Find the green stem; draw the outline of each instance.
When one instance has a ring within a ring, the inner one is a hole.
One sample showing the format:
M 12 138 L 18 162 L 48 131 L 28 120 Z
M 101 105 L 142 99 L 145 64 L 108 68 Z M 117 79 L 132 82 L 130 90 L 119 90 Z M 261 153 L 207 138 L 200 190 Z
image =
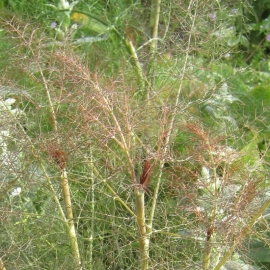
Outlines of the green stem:
M 73 218 L 72 204 L 71 199 L 69 183 L 66 170 L 65 167 L 61 172 L 61 179 L 60 183 L 62 188 L 62 194 L 63 194 L 66 211 L 67 228 L 67 232 L 70 243 L 72 255 L 73 255 L 73 259 L 76 265 L 81 269 L 81 260 L 80 255 L 77 238 L 75 226 Z M 56 117 L 56 115 L 51 97 L 49 88 L 41 67 L 39 64 L 39 69 L 43 82 L 44 87 L 46 92 L 49 103 L 49 107 L 53 121 L 54 132 L 57 134 L 58 132 L 58 125 Z M 59 139 L 58 142 L 60 144 Z
M 5 265 L 4 267 L 4 263 L 1 257 L 0 259 L 0 270 L 6 270 Z
M 189 50 L 191 43 L 191 35 L 192 34 L 190 33 L 187 46 L 184 64 L 183 67 L 180 78 L 180 83 L 177 94 L 175 102 L 175 105 L 173 110 L 171 119 L 168 125 L 168 132 L 166 138 L 165 137 L 164 147 L 163 151 L 162 156 L 166 156 L 169 151 L 169 145 L 175 122 L 179 105 L 185 73 L 187 66 L 188 58 L 189 54 Z M 147 226 L 147 234 L 151 237 L 154 218 L 157 203 L 160 186 L 161 182 L 164 165 L 165 162 L 163 158 L 160 162 L 159 169 L 159 173 L 157 177 L 157 180 L 152 201 L 152 204 L 150 210 L 149 220 Z M 194 27 L 197 9 L 197 6 L 195 9 L 195 15 L 194 13 L 190 32 L 191 31 L 192 32 L 192 31 Z M 197 0 L 196 3 L 197 5 Z
M 115 33 L 119 40 L 123 42 L 125 46 L 127 51 L 131 58 L 130 61 L 135 70 L 136 74 L 138 78 L 139 85 L 139 89 L 140 90 L 136 91 L 135 96 L 139 94 L 141 95 L 144 94 L 145 88 L 147 81 L 147 80 L 145 77 L 144 72 L 140 63 L 138 55 L 136 50 L 133 44 L 127 37 L 125 38 L 122 36 L 116 28 L 112 27 L 112 31 Z
M 109 184 L 103 178 L 100 174 L 97 169 L 94 165 L 86 156 L 81 153 L 83 157 L 87 160 L 88 165 L 90 166 L 93 171 L 94 174 L 105 184 L 108 189 L 122 205 L 132 216 L 136 217 L 136 215 L 128 206 L 119 196 Z
M 61 180 L 62 194 L 63 194 L 66 211 L 66 215 L 68 228 L 68 234 L 70 242 L 72 254 L 75 262 L 77 266 L 81 269 L 81 262 L 80 255 L 77 238 L 74 221 L 73 216 L 72 205 L 70 191 L 68 179 L 66 170 L 64 169 L 62 172 L 61 176 Z
M 94 174 L 92 169 L 91 171 L 91 218 L 92 216 L 91 225 L 90 239 L 89 254 L 89 260 L 90 268 L 88 269 L 92 270 L 93 268 L 93 248 L 94 230 L 94 226 L 95 208 L 95 187 Z M 90 161 L 93 165 L 93 158 L 92 149 L 90 152 Z
M 140 254 L 141 266 L 141 270 L 147 270 L 148 268 L 149 254 L 149 238 L 146 231 L 145 214 L 144 189 L 143 191 L 140 187 L 135 189 L 136 210 L 137 218 L 137 222 L 139 229 L 139 240 Z
M 61 179 L 60 183 L 62 188 L 62 194 L 63 194 L 66 211 L 67 227 L 67 232 L 70 243 L 72 255 L 73 255 L 73 259 L 76 265 L 81 269 L 81 261 L 76 231 L 74 222 L 73 217 L 72 205 L 70 192 L 70 188 L 66 170 L 65 167 L 61 172 Z M 40 72 L 43 82 L 49 103 L 49 106 L 53 122 L 54 131 L 57 135 L 58 131 L 58 125 L 55 111 L 53 105 L 49 88 L 41 67 L 39 64 L 39 68 Z M 59 140 L 58 138 L 58 143 L 60 144 Z
M 135 93 L 145 91 L 146 77 L 145 79 L 144 73 L 142 69 L 142 67 L 139 61 L 139 59 L 135 48 L 132 43 L 132 42 L 127 39 L 125 39 L 124 42 L 127 50 L 131 57 L 131 63 L 132 63 L 134 67 L 138 78 L 139 86 L 139 91 Z
M 210 241 L 206 241 L 205 245 L 205 249 L 203 255 L 203 270 L 207 270 L 209 269 L 211 254 L 211 241 L 209 240 Z
M 242 231 L 234 242 L 234 243 L 229 250 L 226 251 L 221 259 L 214 269 L 215 270 L 220 270 L 221 268 L 227 261 L 235 249 L 236 244 L 240 242 L 241 240 L 245 238 L 248 233 L 249 233 L 251 229 L 260 218 L 261 216 L 266 210 L 270 205 L 270 199 L 268 199 L 257 212 L 252 218 L 248 224 L 248 225 L 245 226 Z
M 53 196 L 55 202 L 57 206 L 58 210 L 61 215 L 66 227 L 67 235 L 69 239 L 71 247 L 71 250 L 75 264 L 80 268 L 77 269 L 82 269 L 81 266 L 81 262 L 79 250 L 75 228 L 75 226 L 73 218 L 69 188 L 66 172 L 64 170 L 61 176 L 61 183 L 66 209 L 66 216 L 65 214 L 60 203 L 58 198 L 51 183 L 49 176 L 47 174 L 43 164 L 40 162 L 40 166 L 43 172 L 48 184 L 50 190 Z
M 155 78 L 155 66 L 158 44 L 158 30 L 159 24 L 160 12 L 161 0 L 154 0 L 152 4 L 151 15 L 150 22 L 150 26 L 152 31 L 151 36 L 152 39 L 150 45 L 150 59 L 148 67 L 147 77 L 150 78 L 150 88 L 153 89 Z M 149 96 L 149 91 L 150 89 L 146 90 Z

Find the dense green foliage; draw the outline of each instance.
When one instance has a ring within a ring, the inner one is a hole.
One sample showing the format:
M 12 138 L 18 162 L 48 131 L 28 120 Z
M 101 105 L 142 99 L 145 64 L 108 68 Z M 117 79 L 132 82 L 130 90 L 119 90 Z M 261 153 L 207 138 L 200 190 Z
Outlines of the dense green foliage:
M 133 0 L 117 1 L 85 0 L 69 2 L 64 0 L 38 1 L 5 0 L 0 2 L 0 185 L 0 269 L 142 269 L 214 269 L 270 269 L 269 252 L 269 218 L 270 192 L 269 187 L 270 137 L 270 5 L 267 0 L 221 1 L 199 0 L 141 1 Z

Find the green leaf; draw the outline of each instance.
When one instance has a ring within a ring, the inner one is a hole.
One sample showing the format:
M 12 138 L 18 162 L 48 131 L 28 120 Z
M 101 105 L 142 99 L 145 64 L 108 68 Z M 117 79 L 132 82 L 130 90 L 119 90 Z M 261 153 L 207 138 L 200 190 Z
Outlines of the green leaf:
M 250 245 L 249 256 L 251 259 L 257 262 L 270 263 L 270 250 L 264 242 L 256 239 L 254 239 L 251 243 Z
M 239 44 L 240 40 L 238 36 L 234 36 L 234 37 L 229 38 L 228 43 L 227 41 L 228 46 L 233 47 Z
M 261 86 L 254 88 L 250 93 L 253 99 L 255 104 L 258 106 L 270 106 L 270 86 Z
M 259 161 L 260 154 L 258 149 L 257 145 L 259 141 L 259 139 L 257 138 L 255 138 L 245 146 L 240 152 L 243 154 L 243 158 L 242 159 L 245 163 L 246 164 L 254 164 Z
M 245 36 L 241 35 L 240 36 L 240 44 L 244 46 L 245 47 L 249 47 L 249 42 L 247 38 Z

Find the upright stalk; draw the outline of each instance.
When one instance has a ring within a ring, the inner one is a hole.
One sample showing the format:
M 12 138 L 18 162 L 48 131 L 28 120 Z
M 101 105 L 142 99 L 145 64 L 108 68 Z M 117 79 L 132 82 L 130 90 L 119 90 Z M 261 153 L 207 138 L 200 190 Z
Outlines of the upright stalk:
M 136 211 L 137 217 L 137 222 L 139 229 L 139 244 L 140 250 L 141 270 L 147 270 L 149 262 L 149 253 L 150 239 L 152 232 L 152 228 L 154 217 L 158 196 L 162 175 L 164 164 L 164 160 L 162 160 L 159 165 L 159 173 L 154 192 L 153 196 L 152 203 L 150 210 L 149 220 L 146 225 L 145 212 L 144 190 L 140 188 L 135 188 Z M 146 90 L 148 98 L 149 99 L 150 90 L 153 89 L 154 84 L 155 70 L 155 61 L 157 52 L 158 42 L 158 32 L 159 20 L 160 12 L 161 0 L 154 0 L 152 4 L 151 21 L 152 34 L 152 38 L 150 50 L 150 59 L 147 74 L 147 78 L 150 78 L 150 84 L 146 86 L 149 88 Z M 180 95 L 182 90 L 182 85 L 187 64 L 188 56 L 188 50 L 187 50 L 179 87 L 176 100 L 175 105 L 169 125 L 167 136 L 165 140 L 165 144 L 162 155 L 165 157 L 169 150 L 169 146 L 170 138 L 172 133 L 180 99 Z M 194 14 L 193 19 L 191 30 L 193 29 L 195 21 L 196 14 Z M 188 44 L 188 48 L 190 47 L 191 39 L 191 33 L 190 35 Z
M 202 257 L 202 262 L 203 270 L 208 270 L 210 265 L 211 258 L 212 252 L 212 248 L 211 241 L 212 243 L 213 230 L 216 218 L 217 209 L 217 205 L 216 203 L 218 200 L 218 192 L 217 181 L 218 177 L 216 171 L 216 169 L 213 170 L 214 190 L 214 197 L 213 208 L 210 219 L 210 223 L 208 226 L 206 235 L 205 246 Z M 215 168 L 215 162 L 214 157 L 212 153 L 212 148 L 208 140 L 206 142 L 208 150 L 210 154 L 210 160 L 211 168 Z
M 66 211 L 66 216 L 64 213 L 57 197 L 53 190 L 52 186 L 51 186 L 49 178 L 46 176 L 47 179 L 59 211 L 64 220 L 66 226 L 68 238 L 69 238 L 73 259 L 78 269 L 82 269 L 80 255 L 78 245 L 77 237 L 73 218 L 71 198 L 69 185 L 67 175 L 65 168 L 61 168 L 61 184 L 62 190 Z M 54 131 L 57 135 L 58 129 L 56 116 L 51 97 L 47 82 L 42 69 L 39 64 L 39 71 L 41 75 L 43 83 L 45 89 L 49 104 L 49 108 L 51 113 L 51 117 L 53 122 Z M 25 136 L 28 140 L 34 153 L 36 152 L 31 142 L 24 129 L 19 122 L 17 123 L 21 130 L 26 136 Z M 45 175 L 46 175 L 46 170 L 41 162 L 40 165 Z M 33 50 L 31 50 L 33 56 L 35 55 Z
M 127 51 L 130 56 L 130 61 L 132 65 L 133 66 L 137 76 L 139 85 L 139 89 L 135 92 L 135 96 L 139 94 L 141 95 L 144 94 L 145 88 L 145 86 L 147 82 L 141 63 L 140 63 L 138 55 L 136 49 L 133 44 L 132 42 L 128 37 L 124 38 L 122 36 L 118 31 L 117 29 L 113 28 L 113 31 L 125 46 Z
M 139 187 L 135 189 L 136 210 L 139 235 L 138 234 L 139 242 L 140 256 L 141 266 L 140 270 L 147 270 L 148 268 L 149 254 L 149 238 L 147 234 L 146 228 L 145 215 L 145 209 L 144 194 L 144 190 Z
M 189 54 L 189 50 L 191 42 L 191 31 L 192 33 L 194 27 L 197 10 L 197 0 L 194 14 L 192 16 L 192 23 L 189 37 L 186 52 L 184 63 L 180 78 L 179 77 L 180 83 L 175 101 L 175 105 L 172 114 L 171 119 L 168 125 L 168 130 L 167 135 L 165 139 L 163 152 L 162 155 L 164 157 L 166 156 L 169 150 L 169 145 L 175 122 L 177 114 L 177 111 L 179 107 L 180 98 L 182 90 L 182 87 L 186 70 L 187 66 L 188 58 Z M 162 175 L 165 162 L 163 159 L 160 161 L 159 168 L 159 172 L 155 186 L 152 202 L 152 204 L 150 210 L 149 219 L 147 225 L 147 234 L 149 238 L 151 237 L 154 218 L 157 202 L 162 176 Z
M 95 207 L 95 198 L 94 173 L 92 169 L 91 170 L 91 219 L 91 229 L 90 236 L 89 257 L 89 270 L 92 270 L 93 268 L 93 248 L 94 230 L 94 225 Z M 90 149 L 90 162 L 93 163 L 92 149 L 91 151 Z
M 74 221 L 73 216 L 72 205 L 70 191 L 69 184 L 67 176 L 67 172 L 64 168 L 61 175 L 61 180 L 62 194 L 63 194 L 66 211 L 66 216 L 68 228 L 68 235 L 70 243 L 72 253 L 75 264 L 81 269 L 81 262 L 80 255 L 77 238 Z
M 71 250 L 74 262 L 78 268 L 78 269 L 82 269 L 81 265 L 81 261 L 76 232 L 75 226 L 73 218 L 72 204 L 71 200 L 70 189 L 67 173 L 66 169 L 64 164 L 64 167 L 61 167 L 61 180 L 60 182 L 65 205 L 66 213 L 67 230 L 67 234 L 69 239 Z M 58 125 L 56 115 L 48 86 L 46 79 L 40 66 L 39 65 L 39 70 L 41 75 L 47 96 L 49 104 L 50 111 L 51 113 L 51 117 L 53 121 L 54 132 L 57 134 L 58 132 Z M 59 145 L 60 143 L 59 138 L 57 142 Z
M 212 247 L 211 246 L 211 241 L 213 230 L 212 228 L 208 228 L 207 233 L 205 244 L 205 248 L 203 254 L 203 260 L 202 264 L 203 266 L 203 270 L 207 270 L 209 269 L 211 254 Z
M 126 38 L 124 41 L 126 48 L 131 57 L 131 61 L 134 67 L 137 74 L 139 85 L 139 91 L 136 92 L 136 94 L 139 93 L 146 91 L 145 90 L 146 81 L 142 67 L 139 61 L 139 59 L 135 48 L 131 41 Z
M 0 270 L 6 270 L 6 269 L 3 262 L 2 258 L 0 258 Z
M 138 60 L 136 52 L 134 49 L 132 42 L 126 43 L 126 45 L 130 53 L 134 60 L 136 69 L 140 79 L 140 87 L 143 91 L 144 96 L 149 100 L 150 91 L 153 87 L 154 83 L 154 73 L 155 69 L 154 67 L 157 49 L 157 44 L 158 30 L 161 0 L 154 0 L 152 4 L 150 24 L 152 29 L 152 39 L 150 45 L 150 58 L 147 75 L 147 78 L 150 78 L 150 84 L 144 77 L 142 71 L 141 66 Z M 139 187 L 135 187 L 134 191 L 136 204 L 136 210 L 138 229 L 138 235 L 140 255 L 141 270 L 147 270 L 149 262 L 149 253 L 150 235 L 147 230 L 146 226 L 145 211 L 144 189 L 140 185 Z
M 161 0 L 153 0 L 152 2 L 151 15 L 150 19 L 151 35 L 150 52 L 150 58 L 147 77 L 150 79 L 150 83 L 148 91 L 147 90 L 149 96 L 149 90 L 153 89 L 154 84 L 155 80 L 155 65 L 156 61 L 155 61 L 157 53 L 158 43 L 158 30 L 159 24 L 160 12 Z

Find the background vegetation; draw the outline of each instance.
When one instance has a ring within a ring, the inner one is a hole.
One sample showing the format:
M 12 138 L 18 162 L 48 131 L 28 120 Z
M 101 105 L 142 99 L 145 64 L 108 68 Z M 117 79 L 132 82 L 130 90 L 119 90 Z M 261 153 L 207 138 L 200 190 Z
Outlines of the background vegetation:
M 28 1 L 6 0 L 0 2 L 0 185 L 0 269 L 193 269 L 270 269 L 269 252 L 269 215 L 270 195 L 269 184 L 270 50 L 270 1 L 169 0 L 82 1 L 50 0 Z

